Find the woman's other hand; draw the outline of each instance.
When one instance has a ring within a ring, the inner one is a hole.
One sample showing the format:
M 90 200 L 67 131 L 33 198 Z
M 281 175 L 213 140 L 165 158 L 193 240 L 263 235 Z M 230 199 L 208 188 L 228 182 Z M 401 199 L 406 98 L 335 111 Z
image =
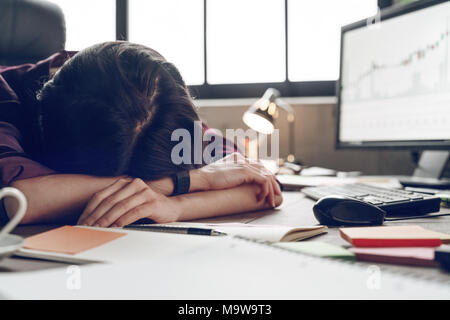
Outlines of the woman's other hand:
M 258 161 L 251 161 L 247 159 L 239 153 L 233 153 L 222 159 L 196 170 L 192 172 L 193 175 L 198 174 L 204 181 L 207 190 L 216 190 L 233 188 L 245 184 L 256 184 L 260 186 L 260 192 L 257 197 L 259 201 L 265 198 L 268 204 L 273 207 L 276 207 L 275 196 L 281 196 L 281 189 L 274 175 Z
M 142 180 L 138 178 L 120 178 L 108 187 L 96 193 L 87 204 L 77 223 L 83 225 L 101 227 L 122 227 L 143 218 L 149 218 L 158 223 L 166 223 L 175 221 L 179 218 L 181 211 L 175 201 L 153 190 Z

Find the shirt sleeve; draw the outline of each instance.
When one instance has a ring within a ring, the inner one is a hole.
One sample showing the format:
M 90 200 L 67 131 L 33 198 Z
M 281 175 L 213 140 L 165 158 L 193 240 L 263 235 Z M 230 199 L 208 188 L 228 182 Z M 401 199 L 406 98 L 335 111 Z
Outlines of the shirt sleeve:
M 24 151 L 20 143 L 20 133 L 12 124 L 4 122 L 0 122 L 0 179 L 1 187 L 9 186 L 13 181 L 30 178 L 52 174 L 56 174 L 56 171 L 52 170 L 41 164 L 31 159 Z
M 225 138 L 221 133 L 216 130 L 212 128 L 209 128 L 206 124 L 202 124 L 203 128 L 203 132 L 206 137 L 207 135 L 209 142 L 213 139 L 210 137 L 214 137 L 214 139 L 222 139 L 222 153 L 223 157 L 236 152 L 241 153 L 237 146 L 231 141 Z
M 41 82 L 41 79 L 49 77 L 50 70 L 61 66 L 77 52 L 71 51 L 62 51 L 34 64 L 25 64 L 17 66 L 0 66 L 0 177 L 1 187 L 9 186 L 13 181 L 47 175 L 56 173 L 56 172 L 30 158 L 23 146 L 21 142 L 22 138 L 22 134 L 27 134 L 19 130 L 26 129 L 22 121 L 24 111 L 21 99 L 24 90 L 35 89 L 31 86 Z

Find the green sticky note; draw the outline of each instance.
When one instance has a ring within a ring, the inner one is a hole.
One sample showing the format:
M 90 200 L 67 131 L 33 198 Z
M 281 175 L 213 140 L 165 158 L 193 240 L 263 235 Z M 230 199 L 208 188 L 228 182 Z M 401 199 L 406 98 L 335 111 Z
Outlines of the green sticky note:
M 305 241 L 301 242 L 281 242 L 273 243 L 273 245 L 278 247 L 287 249 L 298 252 L 321 257 L 326 257 L 343 259 L 348 260 L 356 260 L 355 254 L 351 252 L 340 246 L 330 244 L 322 242 L 316 241 Z

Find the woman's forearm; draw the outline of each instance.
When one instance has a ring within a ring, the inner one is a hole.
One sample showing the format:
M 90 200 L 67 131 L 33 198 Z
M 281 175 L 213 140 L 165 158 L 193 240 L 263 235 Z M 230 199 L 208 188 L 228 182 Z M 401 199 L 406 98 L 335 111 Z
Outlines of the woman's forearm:
M 14 181 L 11 186 L 20 190 L 25 194 L 28 204 L 28 208 L 25 216 L 21 222 L 25 224 L 34 223 L 71 223 L 76 221 L 87 203 L 95 193 L 104 189 L 116 181 L 119 177 L 100 177 L 76 174 L 57 174 Z M 172 179 L 168 177 L 146 182 L 153 190 L 167 196 L 172 194 L 174 188 Z M 190 192 L 204 190 L 207 188 L 207 184 L 197 170 L 191 170 L 191 181 Z M 5 198 L 5 208 L 9 216 L 16 212 L 16 204 L 14 200 Z
M 113 183 L 117 178 L 87 176 L 87 175 L 57 174 L 14 181 L 11 186 L 20 190 L 24 193 L 28 203 L 28 207 L 25 215 L 21 223 L 68 223 L 76 221 L 76 216 L 80 214 L 84 206 L 93 194 Z M 9 216 L 15 212 L 15 203 L 9 199 L 5 199 L 5 208 Z
M 189 194 L 172 197 L 177 206 L 182 209 L 181 221 L 261 209 L 270 207 L 265 200 L 265 196 L 261 197 L 261 191 L 265 186 L 266 194 L 269 190 L 267 182 L 263 177 L 259 182 L 259 177 L 250 170 L 242 170 L 238 167 L 230 167 L 228 171 L 218 170 L 219 178 L 214 171 L 190 170 L 191 181 Z M 14 181 L 11 186 L 19 189 L 24 193 L 28 201 L 27 211 L 22 221 L 23 224 L 38 223 L 75 223 L 88 202 L 98 193 L 115 183 L 120 177 L 101 177 L 73 174 L 57 174 Z M 167 196 L 173 193 L 174 186 L 171 178 L 167 177 L 158 180 L 145 182 L 154 192 Z M 7 212 L 10 217 L 16 210 L 16 204 L 14 200 L 6 198 L 4 204 Z M 281 201 L 281 196 L 276 196 L 274 205 L 279 205 Z M 217 185 L 213 185 L 217 179 L 223 181 Z
M 20 190 L 25 194 L 28 204 L 28 209 L 22 221 L 23 224 L 36 223 L 75 223 L 86 204 L 92 197 L 96 193 L 102 190 L 116 181 L 119 177 L 102 177 L 74 174 L 57 174 L 14 181 L 11 186 Z M 169 178 L 164 178 L 153 181 L 148 181 L 147 184 L 156 191 L 166 195 L 173 193 L 173 181 Z M 5 198 L 5 208 L 9 216 L 16 211 L 16 204 L 14 200 Z M 199 184 L 195 182 L 194 186 Z
M 207 191 L 187 194 L 178 196 L 172 198 L 181 208 L 181 214 L 178 220 L 185 221 L 218 216 L 271 208 L 265 199 L 257 201 L 257 196 L 260 191 L 260 186 L 253 184 L 249 184 L 223 190 Z M 275 196 L 275 205 L 278 206 L 282 204 L 282 196 Z

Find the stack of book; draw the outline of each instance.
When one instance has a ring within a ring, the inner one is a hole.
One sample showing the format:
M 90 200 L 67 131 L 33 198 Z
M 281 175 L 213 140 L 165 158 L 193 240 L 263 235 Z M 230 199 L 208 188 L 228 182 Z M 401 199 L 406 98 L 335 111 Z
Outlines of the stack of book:
M 355 254 L 357 260 L 383 263 L 404 264 L 409 265 L 434 267 L 439 266 L 442 261 L 440 261 L 441 254 L 436 254 L 436 252 L 443 252 L 447 250 L 446 244 L 450 243 L 450 235 L 426 229 L 420 226 L 412 225 L 406 226 L 391 226 L 367 227 L 343 228 L 339 229 L 341 237 L 353 245 L 354 247 L 347 249 Z

